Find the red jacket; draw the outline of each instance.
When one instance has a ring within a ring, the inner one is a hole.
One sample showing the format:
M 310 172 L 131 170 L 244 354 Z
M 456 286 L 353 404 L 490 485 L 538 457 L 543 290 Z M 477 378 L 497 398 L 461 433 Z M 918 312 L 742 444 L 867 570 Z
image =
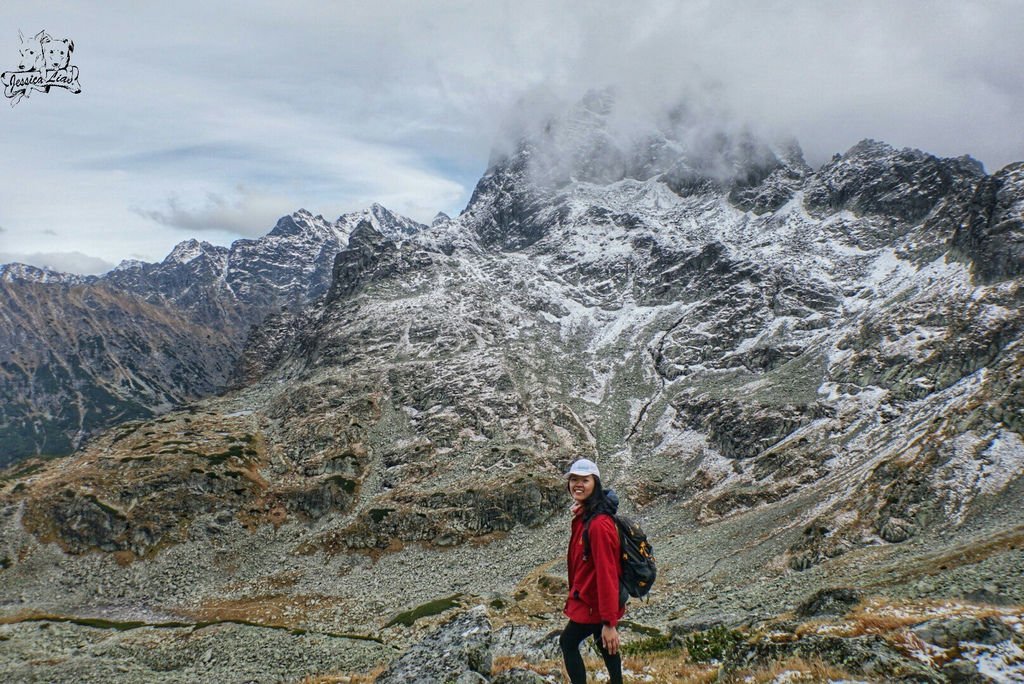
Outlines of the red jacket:
M 584 527 L 582 511 L 578 511 L 572 520 L 571 533 L 567 559 L 569 594 L 564 611 L 565 615 L 574 622 L 587 624 L 604 623 L 614 627 L 624 614 L 625 606 L 619 604 L 619 592 L 621 572 L 619 535 L 617 526 L 609 515 L 599 514 L 590 519 L 589 534 L 590 558 L 584 559 L 583 531 Z

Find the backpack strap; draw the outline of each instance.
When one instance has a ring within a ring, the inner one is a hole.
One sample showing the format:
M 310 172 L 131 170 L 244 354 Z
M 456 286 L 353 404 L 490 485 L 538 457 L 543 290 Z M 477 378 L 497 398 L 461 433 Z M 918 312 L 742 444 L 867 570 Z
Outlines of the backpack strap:
M 584 549 L 583 559 L 587 561 L 590 557 L 590 550 L 589 529 L 592 519 L 598 515 L 607 515 L 612 519 L 615 524 L 620 537 L 620 545 L 621 543 L 621 530 L 618 529 L 619 527 L 617 516 L 606 513 L 592 513 L 589 517 L 585 518 L 584 523 L 582 538 Z

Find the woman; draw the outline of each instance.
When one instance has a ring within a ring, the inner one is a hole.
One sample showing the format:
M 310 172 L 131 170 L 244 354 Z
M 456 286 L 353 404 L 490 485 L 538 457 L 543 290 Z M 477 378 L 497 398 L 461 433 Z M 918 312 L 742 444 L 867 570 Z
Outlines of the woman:
M 622 684 L 617 625 L 624 613 L 625 605 L 620 599 L 620 544 L 617 525 L 611 516 L 617 512 L 618 499 L 613 490 L 603 490 L 598 467 L 589 459 L 581 459 L 572 464 L 568 474 L 568 490 L 573 499 L 571 533 L 567 558 L 569 594 L 564 611 L 569 620 L 559 639 L 566 669 L 572 684 L 586 684 L 586 671 L 579 648 L 585 638 L 593 636 L 608 670 L 610 684 Z

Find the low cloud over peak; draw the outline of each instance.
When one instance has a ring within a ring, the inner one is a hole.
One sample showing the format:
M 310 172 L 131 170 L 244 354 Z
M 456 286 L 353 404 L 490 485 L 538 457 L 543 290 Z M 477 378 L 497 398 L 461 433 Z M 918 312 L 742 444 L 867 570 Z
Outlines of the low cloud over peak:
M 79 252 L 67 252 L 39 253 L 24 254 L 0 252 L 0 264 L 21 263 L 62 273 L 69 273 L 81 275 L 99 275 L 112 269 L 115 265 L 100 258 Z
M 115 262 L 133 252 L 157 259 L 189 233 L 200 231 L 221 242 L 262 233 L 279 217 L 301 205 L 334 216 L 377 202 L 426 223 L 439 211 L 454 214 L 464 206 L 492 151 L 514 144 L 503 124 L 515 119 L 538 120 L 594 89 L 613 88 L 618 105 L 608 129 L 613 136 L 662 125 L 682 101 L 701 131 L 710 125 L 750 131 L 761 139 L 796 138 L 813 167 L 867 137 L 948 157 L 971 154 L 992 170 L 1024 157 L 1024 86 L 1013 67 L 1024 63 L 1024 7 L 1014 1 L 916 0 L 815 3 L 798 0 L 579 2 L 556 0 L 354 3 L 335 5 L 302 0 L 288 5 L 258 0 L 244 7 L 192 1 L 131 7 L 132 31 L 124 31 L 125 9 L 119 5 L 83 6 L 14 0 L 8 22 L 32 32 L 49 5 L 62 21 L 60 33 L 75 41 L 83 93 L 38 93 L 4 114 L 7 169 L 0 172 L 0 219 L 20 253 L 102 249 L 102 259 Z M 16 32 L 0 38 L 0 46 L 16 44 Z M 57 225 L 59 236 L 42 233 Z

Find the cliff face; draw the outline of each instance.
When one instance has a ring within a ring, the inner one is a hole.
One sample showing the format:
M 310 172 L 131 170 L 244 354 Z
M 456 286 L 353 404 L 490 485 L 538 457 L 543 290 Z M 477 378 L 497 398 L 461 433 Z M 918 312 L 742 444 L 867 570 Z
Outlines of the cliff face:
M 629 509 L 646 518 L 663 566 L 664 591 L 637 613 L 657 623 L 702 611 L 780 612 L 810 589 L 847 583 L 924 596 L 984 591 L 1003 600 L 1024 601 L 1020 588 L 1000 575 L 1020 568 L 1024 413 L 1020 165 L 989 176 L 972 159 L 944 159 L 867 140 L 812 172 L 794 147 L 720 139 L 701 153 L 679 153 L 670 138 L 632 153 L 602 134 L 602 108 L 593 102 L 547 135 L 570 148 L 568 171 L 537 166 L 545 140 L 529 140 L 487 170 L 464 213 L 414 230 L 386 230 L 369 215 L 351 222 L 343 246 L 311 248 L 293 279 L 246 262 L 251 282 L 304 283 L 286 297 L 289 308 L 261 319 L 240 359 L 249 385 L 163 418 L 128 423 L 106 433 L 70 459 L 13 470 L 2 485 L 8 565 L 2 572 L 38 602 L 48 598 L 32 571 L 60 575 L 20 556 L 15 547 L 47 548 L 71 568 L 117 553 L 122 562 L 184 579 L 170 564 L 178 548 L 202 560 L 188 579 L 146 595 L 150 605 L 208 607 L 223 592 L 242 601 L 288 569 L 287 597 L 322 591 L 345 610 L 347 624 L 378 625 L 381 615 L 453 592 L 488 593 L 481 583 L 512 589 L 527 571 L 561 556 L 564 469 L 574 457 L 594 457 Z M 202 316 L 224 321 L 237 310 L 206 296 Z M 388 587 L 361 604 L 366 582 Z M 223 337 L 224 359 L 237 352 L 237 338 Z M 217 578 L 219 564 L 235 567 L 235 581 Z M 284 219 L 267 239 L 294 231 Z M 451 547 L 474 560 L 450 564 Z M 69 604 L 92 607 L 92 598 L 76 595 Z M 342 580 L 325 587 L 324 568 Z M 248 292 L 227 278 L 226 292 Z M 180 302 L 190 287 L 176 280 Z

